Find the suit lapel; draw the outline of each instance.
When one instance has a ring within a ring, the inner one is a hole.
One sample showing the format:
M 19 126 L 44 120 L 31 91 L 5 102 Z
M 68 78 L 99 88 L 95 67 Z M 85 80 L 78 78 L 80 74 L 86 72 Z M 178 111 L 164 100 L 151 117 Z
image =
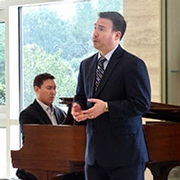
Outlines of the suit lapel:
M 96 97 L 97 97 L 104 87 L 106 83 L 110 77 L 113 72 L 114 68 L 116 67 L 119 62 L 120 64 L 120 58 L 122 55 L 123 50 L 120 46 L 120 44 L 118 47 L 112 55 L 108 64 L 105 71 L 102 79 L 100 83 L 97 91 L 94 95 Z
M 94 72 L 90 71 L 89 74 L 90 89 L 91 94 L 92 93 L 90 97 L 93 97 L 95 82 L 96 70 L 97 64 L 98 52 L 93 58 L 91 63 L 89 67 L 89 69 L 92 69 L 93 71 Z
M 56 118 L 57 124 L 61 124 L 62 122 L 61 121 L 61 117 L 57 107 L 55 105 L 54 107 L 54 114 Z
M 36 106 L 37 111 L 39 115 L 36 117 L 40 117 L 40 121 L 42 121 L 42 124 L 52 124 L 51 121 L 46 113 L 35 99 L 34 104 L 34 106 Z

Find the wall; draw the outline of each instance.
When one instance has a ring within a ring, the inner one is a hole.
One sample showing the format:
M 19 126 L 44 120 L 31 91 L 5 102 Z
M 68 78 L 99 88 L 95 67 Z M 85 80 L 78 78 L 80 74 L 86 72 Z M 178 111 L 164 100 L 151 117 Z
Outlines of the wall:
M 161 102 L 161 90 L 162 86 L 161 81 L 161 73 L 162 69 L 161 64 L 161 0 L 124 0 L 124 15 L 126 19 L 127 23 L 127 30 L 126 34 L 124 38 L 124 47 L 129 51 L 140 57 L 145 61 L 148 68 L 149 73 L 151 82 L 152 94 L 152 101 Z
M 125 49 L 142 58 L 145 62 L 147 66 L 149 73 L 151 83 L 152 95 L 152 101 L 157 102 L 162 102 L 162 86 L 161 77 L 162 73 L 161 58 L 161 0 L 124 0 L 124 16 L 127 22 L 127 31 L 124 37 L 124 45 Z M 152 180 L 153 178 L 151 173 L 149 169 L 146 169 L 145 174 L 145 180 Z
M 178 0 L 167 0 L 167 26 L 166 30 L 167 40 L 167 47 L 166 51 L 167 55 L 167 102 L 170 104 L 180 105 L 180 79 L 180 19 L 179 21 L 180 13 L 179 9 L 180 5 L 180 1 Z

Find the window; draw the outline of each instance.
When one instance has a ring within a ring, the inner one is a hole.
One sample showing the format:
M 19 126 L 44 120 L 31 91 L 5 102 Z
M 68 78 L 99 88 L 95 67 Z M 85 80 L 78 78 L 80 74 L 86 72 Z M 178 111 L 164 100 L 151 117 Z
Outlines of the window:
M 13 0 L 10 7 L 9 5 L 8 18 L 9 16 L 7 29 L 13 29 L 13 31 L 8 31 L 8 53 L 8 70 L 6 80 L 8 85 L 7 92 L 7 107 L 5 107 L 2 114 L 0 108 L 0 121 L 3 120 L 4 124 L 0 126 L 0 135 L 3 137 L 0 142 L 2 158 L 0 157 L 2 161 L 2 171 L 0 171 L 0 177 L 11 176 L 15 177 L 16 168 L 12 168 L 11 158 L 9 155 L 10 150 L 14 150 L 19 149 L 20 144 L 19 127 L 18 121 L 19 111 L 29 105 L 34 99 L 35 95 L 33 89 L 33 80 L 36 75 L 43 72 L 48 72 L 55 75 L 57 84 L 57 94 L 56 105 L 59 105 L 59 96 L 73 96 L 75 92 L 78 70 L 80 61 L 95 51 L 92 46 L 91 35 L 98 12 L 102 10 L 111 10 L 122 11 L 122 4 L 120 0 L 110 1 L 97 0 L 89 1 L 82 1 L 80 0 L 76 3 L 68 1 L 67 3 L 57 3 L 29 5 L 28 3 L 24 6 L 18 2 L 16 7 L 16 2 Z M 18 57 L 20 58 L 18 67 Z
M 4 22 L 0 22 L 0 105 L 4 105 L 6 100 L 5 95 L 5 24 Z
M 5 24 L 4 22 L 0 22 L 0 138 L 1 136 L 0 143 L 0 158 L 2 162 L 0 165 L 0 168 L 3 173 L 5 173 L 6 168 L 5 163 L 6 165 L 6 130 L 3 126 L 4 123 L 5 125 L 5 112 L 4 107 L 6 99 L 5 96 L 6 92 L 5 94 Z M 1 172 L 0 175 L 2 175 Z
M 95 52 L 92 45 L 91 35 L 96 18 L 99 11 L 111 10 L 122 12 L 123 5 L 122 1 L 116 0 L 112 1 L 97 0 L 95 1 L 88 1 L 67 3 L 51 4 L 47 5 L 29 6 L 22 7 L 20 11 L 22 22 L 21 21 L 22 31 L 21 41 L 22 45 L 22 54 L 23 59 L 19 60 L 22 67 L 21 76 L 21 89 L 24 94 L 23 101 L 21 105 L 21 109 L 29 105 L 33 101 L 34 97 L 33 87 L 32 83 L 35 76 L 40 73 L 46 72 L 51 73 L 56 77 L 57 87 L 56 104 L 59 105 L 59 97 L 73 97 L 75 91 L 80 61 Z

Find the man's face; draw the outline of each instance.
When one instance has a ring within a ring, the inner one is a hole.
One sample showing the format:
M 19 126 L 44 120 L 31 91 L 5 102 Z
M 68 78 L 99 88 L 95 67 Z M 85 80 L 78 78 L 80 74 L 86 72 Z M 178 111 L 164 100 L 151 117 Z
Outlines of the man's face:
M 40 88 L 36 86 L 34 88 L 36 95 L 39 100 L 45 104 L 50 106 L 50 104 L 51 106 L 53 102 L 56 94 L 56 85 L 55 80 L 51 79 L 46 79 L 48 80 L 44 80 L 43 83 Z
M 98 49 L 100 51 L 101 55 L 105 55 L 106 54 L 110 51 L 119 43 L 120 35 L 121 35 L 120 31 L 115 32 L 114 30 L 113 32 L 113 24 L 111 20 L 104 18 L 98 18 L 94 25 L 94 29 L 92 35 L 93 44 L 94 48 Z

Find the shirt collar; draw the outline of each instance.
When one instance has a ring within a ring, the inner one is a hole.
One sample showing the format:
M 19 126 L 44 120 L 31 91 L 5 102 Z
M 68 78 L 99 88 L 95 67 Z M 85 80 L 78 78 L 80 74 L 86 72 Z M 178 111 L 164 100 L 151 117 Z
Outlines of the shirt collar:
M 113 53 L 116 49 L 118 46 L 118 45 L 114 48 L 104 56 L 107 60 L 108 61 L 109 61 Z M 98 60 L 101 56 L 100 51 L 98 54 Z
M 40 101 L 41 100 L 36 99 L 37 101 L 44 110 L 47 111 L 47 109 L 49 106 Z M 51 109 L 52 107 L 52 111 L 54 111 L 54 108 L 52 104 Z

